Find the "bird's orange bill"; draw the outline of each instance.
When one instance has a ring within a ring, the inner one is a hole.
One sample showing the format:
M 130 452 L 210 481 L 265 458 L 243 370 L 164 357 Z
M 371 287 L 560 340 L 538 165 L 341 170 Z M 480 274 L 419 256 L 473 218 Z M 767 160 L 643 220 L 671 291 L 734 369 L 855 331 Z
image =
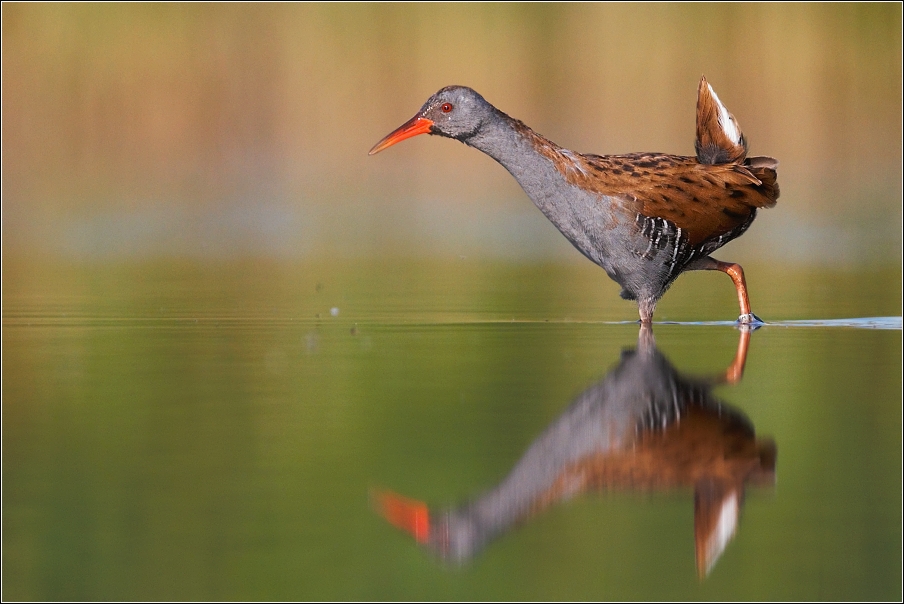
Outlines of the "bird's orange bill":
M 374 491 L 371 496 L 379 514 L 383 516 L 389 523 L 411 534 L 418 543 L 426 543 L 429 537 L 430 527 L 429 510 L 425 503 L 415 500 L 406 498 L 390 491 Z
M 373 155 L 405 139 L 421 134 L 430 133 L 434 121 L 418 116 L 416 116 L 385 137 L 379 142 L 369 151 L 369 155 Z

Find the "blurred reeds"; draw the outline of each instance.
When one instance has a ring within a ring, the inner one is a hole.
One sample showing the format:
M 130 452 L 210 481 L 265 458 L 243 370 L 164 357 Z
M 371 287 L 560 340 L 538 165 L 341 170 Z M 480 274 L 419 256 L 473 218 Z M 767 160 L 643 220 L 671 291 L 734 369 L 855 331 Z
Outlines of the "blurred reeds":
M 531 205 L 505 171 L 482 155 L 450 141 L 415 140 L 371 159 L 365 154 L 372 144 L 409 117 L 440 86 L 465 83 L 481 92 L 489 101 L 565 147 L 600 154 L 651 151 L 692 154 L 696 82 L 704 73 L 740 122 L 755 153 L 779 158 L 782 198 L 737 245 L 780 259 L 837 263 L 900 262 L 902 133 L 901 4 L 872 4 L 411 5 L 3 4 L 3 20 L 3 248 L 4 254 L 90 257 L 263 255 L 290 256 L 450 253 L 477 249 L 492 256 L 580 258 Z

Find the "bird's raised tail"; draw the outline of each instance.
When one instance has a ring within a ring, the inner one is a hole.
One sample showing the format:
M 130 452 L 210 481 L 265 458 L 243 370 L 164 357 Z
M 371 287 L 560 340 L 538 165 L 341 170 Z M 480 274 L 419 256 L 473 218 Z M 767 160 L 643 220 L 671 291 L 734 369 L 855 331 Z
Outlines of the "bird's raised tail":
M 753 183 L 758 195 L 752 195 L 745 201 L 752 207 L 773 207 L 779 196 L 779 187 L 777 181 L 777 160 L 770 157 L 747 157 L 747 142 L 736 119 L 722 103 L 709 83 L 702 76 L 698 89 L 695 148 L 698 162 L 702 164 L 718 165 L 723 164 L 739 164 L 745 173 L 752 175 L 757 182 Z
M 698 162 L 705 164 L 741 163 L 747 155 L 747 144 L 736 118 L 728 111 L 704 77 L 702 77 L 698 89 L 695 148 Z

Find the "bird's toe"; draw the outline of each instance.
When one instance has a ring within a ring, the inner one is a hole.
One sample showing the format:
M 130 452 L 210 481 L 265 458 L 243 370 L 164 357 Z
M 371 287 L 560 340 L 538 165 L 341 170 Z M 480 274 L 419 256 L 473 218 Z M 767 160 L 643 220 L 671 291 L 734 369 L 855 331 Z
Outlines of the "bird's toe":
M 753 313 L 748 313 L 746 314 L 740 315 L 737 321 L 737 325 L 742 326 L 754 327 L 755 328 L 761 326 L 765 324 L 765 322 Z

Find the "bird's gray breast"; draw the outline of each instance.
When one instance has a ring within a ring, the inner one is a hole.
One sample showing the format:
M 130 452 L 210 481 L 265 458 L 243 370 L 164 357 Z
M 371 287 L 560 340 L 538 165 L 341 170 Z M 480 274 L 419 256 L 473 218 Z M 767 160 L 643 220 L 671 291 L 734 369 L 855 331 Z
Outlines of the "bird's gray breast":
M 643 231 L 636 219 L 637 215 L 625 200 L 588 191 L 566 182 L 552 194 L 532 197 L 536 205 L 558 229 L 583 255 L 602 268 L 633 297 L 646 294 L 639 289 L 650 275 L 655 275 L 654 281 L 659 281 L 659 275 L 668 272 L 669 255 L 677 238 L 674 228 L 669 230 L 664 220 L 657 233 Z

